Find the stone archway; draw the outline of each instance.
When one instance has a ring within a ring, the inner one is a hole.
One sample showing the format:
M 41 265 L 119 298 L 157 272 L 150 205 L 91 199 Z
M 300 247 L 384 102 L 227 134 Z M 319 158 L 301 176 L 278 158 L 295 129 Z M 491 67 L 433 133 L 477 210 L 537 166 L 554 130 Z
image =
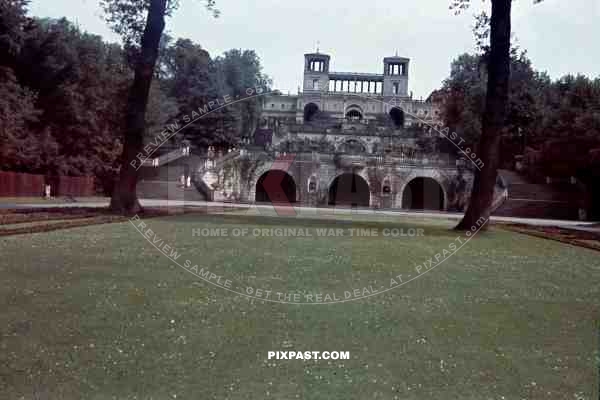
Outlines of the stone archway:
M 361 121 L 363 118 L 364 113 L 362 108 L 355 104 L 353 104 L 347 107 L 346 108 L 345 113 L 345 117 L 347 120 L 354 121 Z
M 361 121 L 363 117 L 360 111 L 356 110 L 357 109 L 352 109 L 346 113 L 346 119 L 352 121 Z
M 283 203 L 295 203 L 297 200 L 297 189 L 295 181 L 290 174 L 284 171 L 272 169 L 267 171 L 260 176 L 256 183 L 255 200 L 258 204 L 260 202 Z M 265 182 L 269 178 L 266 185 Z
M 315 116 L 318 112 L 319 111 L 319 107 L 314 103 L 308 103 L 304 108 L 304 121 L 307 122 L 313 120 Z
M 369 186 L 366 180 L 357 174 L 345 173 L 335 178 L 332 182 L 329 188 L 329 200 L 327 204 L 337 206 L 348 206 L 369 207 L 370 203 L 370 193 Z
M 438 183 L 435 179 L 428 177 L 417 177 L 409 181 L 402 194 L 402 208 L 416 210 L 428 210 L 441 211 L 445 209 L 445 194 L 442 185 Z
M 393 123 L 396 128 L 400 128 L 404 126 L 404 121 L 405 117 L 404 116 L 404 112 L 400 109 L 396 107 L 395 107 L 390 110 L 389 115 L 392 120 Z

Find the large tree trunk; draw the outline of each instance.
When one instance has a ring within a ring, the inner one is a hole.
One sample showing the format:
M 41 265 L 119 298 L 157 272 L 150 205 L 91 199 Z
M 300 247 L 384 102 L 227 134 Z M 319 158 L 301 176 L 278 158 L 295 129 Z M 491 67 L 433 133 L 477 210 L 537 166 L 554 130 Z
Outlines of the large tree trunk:
M 485 109 L 482 122 L 482 132 L 478 148 L 477 155 L 485 165 L 480 170 L 476 171 L 468 209 L 465 215 L 455 229 L 459 230 L 481 229 L 488 225 L 482 225 L 490 216 L 499 163 L 499 146 L 501 135 L 505 125 L 508 97 L 510 70 L 511 1 L 512 0 L 492 0 L 492 7 L 490 41 L 490 54 L 488 68 L 488 78 Z
M 137 198 L 136 189 L 138 178 L 138 170 L 141 162 L 137 155 L 142 153 L 145 129 L 145 120 L 149 94 L 158 54 L 160 40 L 165 27 L 165 17 L 167 0 L 151 0 L 144 32 L 141 41 L 141 49 L 139 57 L 136 63 L 134 81 L 130 90 L 127 107 L 125 134 L 119 180 L 114 189 L 111 201 L 110 208 L 115 212 L 123 214 L 132 214 L 140 211 L 141 207 Z

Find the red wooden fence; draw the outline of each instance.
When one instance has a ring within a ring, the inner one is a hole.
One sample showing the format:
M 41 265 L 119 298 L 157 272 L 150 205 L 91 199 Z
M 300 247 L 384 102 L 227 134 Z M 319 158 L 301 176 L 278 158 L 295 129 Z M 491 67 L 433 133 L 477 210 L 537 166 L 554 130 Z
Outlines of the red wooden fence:
M 7 172 L 0 171 L 0 196 L 8 197 L 27 196 L 42 196 L 44 192 L 45 177 L 42 175 L 35 175 L 23 173 Z
M 0 171 L 0 197 L 40 197 L 44 196 L 46 183 L 51 185 L 51 192 L 52 196 L 65 196 L 82 197 L 95 195 L 95 184 L 94 177 L 74 177 L 62 176 L 46 178 L 44 175 L 37 175 L 22 173 Z

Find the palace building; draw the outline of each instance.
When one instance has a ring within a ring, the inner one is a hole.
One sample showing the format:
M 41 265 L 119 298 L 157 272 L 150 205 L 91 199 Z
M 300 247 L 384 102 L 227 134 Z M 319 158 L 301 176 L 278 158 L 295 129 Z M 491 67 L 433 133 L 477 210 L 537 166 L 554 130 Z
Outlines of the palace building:
M 457 151 L 440 151 L 453 147 L 439 145 L 448 139 L 440 136 L 441 120 L 440 110 L 433 95 L 426 100 L 415 100 L 409 91 L 410 59 L 396 56 L 383 58 L 382 73 L 338 72 L 330 70 L 331 56 L 317 52 L 304 55 L 302 88 L 297 95 L 285 95 L 275 91 L 261 96 L 262 104 L 260 120 L 251 140 L 225 154 L 208 153 L 208 157 L 188 157 L 181 169 L 182 181 L 193 182 L 192 189 L 208 200 L 253 203 L 279 202 L 321 207 L 336 206 L 363 207 L 391 209 L 464 210 L 473 180 L 473 171 L 479 165 Z M 507 192 L 500 181 L 496 187 L 495 204 L 500 205 Z M 172 163 L 176 157 L 164 155 L 165 162 Z M 162 165 L 161 157 L 154 167 Z M 268 181 L 277 182 L 273 187 Z
M 325 54 L 313 53 L 304 55 L 304 74 L 302 90 L 298 95 L 264 97 L 263 116 L 271 120 L 294 121 L 299 124 L 312 121 L 319 114 L 330 119 L 360 122 L 364 124 L 381 122 L 387 116 L 396 128 L 402 128 L 426 122 L 432 125 L 439 124 L 440 109 L 431 101 L 414 100 L 408 90 L 409 71 L 410 59 L 402 57 L 387 57 L 383 59 L 383 74 L 348 72 L 330 72 L 330 56 Z

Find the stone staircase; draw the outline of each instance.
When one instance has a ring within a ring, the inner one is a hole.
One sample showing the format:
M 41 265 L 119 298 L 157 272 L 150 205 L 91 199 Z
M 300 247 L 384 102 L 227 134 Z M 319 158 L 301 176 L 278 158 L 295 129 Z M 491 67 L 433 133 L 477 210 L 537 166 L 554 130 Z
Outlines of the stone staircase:
M 507 188 L 508 196 L 504 203 L 496 209 L 493 215 L 532 218 L 562 219 L 575 220 L 579 219 L 579 204 L 583 197 L 577 185 L 565 184 L 540 184 L 532 183 L 522 176 L 512 171 L 506 170 L 500 170 L 499 174 L 503 180 Z
M 190 156 L 183 148 L 178 148 L 163 154 L 158 155 L 152 158 L 146 159 L 142 165 L 145 167 L 159 167 L 165 165 L 178 159 L 183 157 Z
M 192 185 L 192 187 L 184 188 L 178 181 L 153 181 L 146 180 L 138 182 L 137 193 L 139 198 L 146 199 L 157 199 L 185 201 L 206 201 L 207 197 L 205 193 L 202 192 Z
M 179 181 L 174 179 L 180 176 L 169 178 L 151 175 L 139 181 L 137 187 L 138 197 L 148 199 L 162 199 L 177 200 L 200 201 L 211 201 L 215 200 L 215 194 L 210 185 L 217 179 L 216 173 L 222 168 L 224 164 L 240 156 L 241 152 L 237 150 L 228 153 L 214 160 L 210 167 L 205 166 L 204 161 L 195 163 L 200 167 L 191 174 L 191 187 L 187 188 L 183 187 Z M 145 161 L 143 166 L 150 170 L 156 168 L 163 167 L 180 159 L 186 157 L 190 157 L 189 149 L 177 148 Z
M 215 159 L 207 166 L 206 164 L 202 164 L 196 172 L 192 176 L 192 186 L 195 186 L 197 191 L 203 194 L 207 201 L 221 201 L 228 200 L 222 197 L 212 189 L 214 183 L 218 183 L 218 174 L 225 164 L 241 156 L 243 151 L 235 150 Z

